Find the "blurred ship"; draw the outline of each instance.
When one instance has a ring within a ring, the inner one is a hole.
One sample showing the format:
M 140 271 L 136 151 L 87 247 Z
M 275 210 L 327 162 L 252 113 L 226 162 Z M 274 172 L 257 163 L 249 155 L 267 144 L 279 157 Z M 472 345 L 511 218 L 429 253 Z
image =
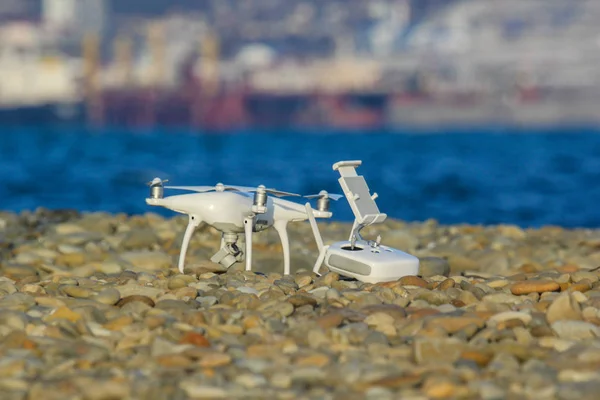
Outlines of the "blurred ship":
M 0 28 L 0 123 L 25 125 L 36 124 L 54 124 L 64 122 L 85 122 L 84 106 L 79 85 L 79 65 L 76 61 L 57 52 L 47 45 L 41 32 L 32 23 L 10 23 Z
M 117 38 L 113 65 L 103 71 L 103 86 L 99 86 L 98 43 L 88 42 L 84 50 L 84 81 L 87 118 L 90 123 L 127 126 L 169 126 L 192 127 L 202 130 L 224 130 L 258 128 L 270 129 L 275 128 L 367 130 L 394 128 L 405 125 L 458 124 L 478 124 L 524 122 L 532 115 L 530 122 L 546 122 L 545 118 L 556 116 L 555 105 L 532 114 L 526 112 L 543 103 L 545 91 L 525 74 L 500 93 L 487 91 L 475 86 L 446 86 L 438 71 L 424 73 L 414 66 L 342 55 L 331 59 L 298 62 L 274 60 L 265 48 L 252 48 L 251 61 L 237 59 L 225 61 L 220 59 L 218 43 L 214 37 L 206 35 L 199 53 L 181 62 L 178 69 L 168 68 L 164 61 L 166 52 L 159 25 L 149 33 L 149 55 L 145 68 L 138 65 L 138 74 L 134 80 L 130 42 Z

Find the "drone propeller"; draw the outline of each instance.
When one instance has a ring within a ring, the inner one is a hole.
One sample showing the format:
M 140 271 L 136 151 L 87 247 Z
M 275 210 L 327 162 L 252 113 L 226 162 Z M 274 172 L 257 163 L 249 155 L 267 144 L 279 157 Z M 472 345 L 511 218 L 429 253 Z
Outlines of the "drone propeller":
M 157 186 L 162 185 L 170 180 L 167 180 L 169 179 L 163 180 L 161 179 L 157 177 L 156 176 L 153 180 L 147 183 L 148 186 Z
M 340 199 L 345 196 L 338 194 L 331 194 L 324 190 L 323 190 L 318 193 L 320 194 L 308 195 L 304 196 L 305 198 L 312 199 L 316 198 L 321 199 L 331 199 L 335 201 L 336 201 Z
M 218 185 L 212 186 L 167 186 L 166 188 L 170 189 L 183 190 L 191 191 L 200 192 L 219 191 L 236 190 L 236 187 L 229 185 L 225 185 L 221 183 L 216 184 Z
M 322 211 L 328 212 L 330 205 L 330 199 L 336 201 L 343 197 L 343 195 L 337 194 L 331 194 L 324 190 L 322 190 L 319 194 L 313 195 L 308 195 L 303 197 L 311 199 L 317 198 L 317 210 Z
M 246 192 L 250 193 L 263 191 L 278 197 L 289 196 L 300 196 L 300 195 L 293 193 L 281 191 L 274 189 L 266 188 L 262 185 L 256 187 L 252 187 L 229 185 L 225 185 L 220 183 L 214 186 L 167 186 L 166 188 L 170 189 L 185 190 L 199 192 L 205 192 L 216 191 L 220 192 L 225 191 L 233 191 Z
M 264 191 L 266 193 L 271 194 L 277 197 L 300 197 L 300 195 L 294 193 L 276 190 L 277 189 L 267 188 L 266 189 L 264 185 L 259 185 L 259 186 L 255 188 L 245 187 L 238 187 L 238 190 L 246 192 L 262 192 Z

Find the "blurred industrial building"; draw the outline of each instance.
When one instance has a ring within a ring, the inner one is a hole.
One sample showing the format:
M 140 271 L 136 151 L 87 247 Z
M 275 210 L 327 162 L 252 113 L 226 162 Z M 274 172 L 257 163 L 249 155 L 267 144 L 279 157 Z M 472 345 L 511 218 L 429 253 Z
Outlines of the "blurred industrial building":
M 210 129 L 261 126 L 356 128 L 392 127 L 401 125 L 501 123 L 543 124 L 600 122 L 596 107 L 600 94 L 600 1 L 584 0 L 296 0 L 3 0 L 0 4 L 0 122 L 64 121 L 133 126 L 176 125 Z

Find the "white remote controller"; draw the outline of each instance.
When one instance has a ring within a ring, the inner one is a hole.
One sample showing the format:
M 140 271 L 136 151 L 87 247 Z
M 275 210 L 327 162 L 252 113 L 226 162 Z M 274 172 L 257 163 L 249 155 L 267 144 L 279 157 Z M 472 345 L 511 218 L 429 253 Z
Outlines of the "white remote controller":
M 324 261 L 330 270 L 344 275 L 349 276 L 361 281 L 372 283 L 392 281 L 399 279 L 404 276 L 411 275 L 417 275 L 419 271 L 419 262 L 418 258 L 396 249 L 381 245 L 373 246 L 372 243 L 365 241 L 357 241 L 352 248 L 351 241 L 336 242 L 329 247 L 327 256 Z
M 419 271 L 419 259 L 402 251 L 380 244 L 381 236 L 374 241 L 367 241 L 360 236 L 360 230 L 366 226 L 382 222 L 387 218 L 386 214 L 380 212 L 375 202 L 378 194 L 371 194 L 364 178 L 356 174 L 356 167 L 361 165 L 361 161 L 344 161 L 334 164 L 333 169 L 339 171 L 341 175 L 339 182 L 355 216 L 355 221 L 348 241 L 342 241 L 325 246 L 320 235 L 310 204 L 306 204 L 307 214 L 320 251 L 319 255 L 313 270 L 317 274 L 323 262 L 332 271 L 364 282 L 373 283 L 393 281 L 397 280 L 404 276 L 417 275 Z

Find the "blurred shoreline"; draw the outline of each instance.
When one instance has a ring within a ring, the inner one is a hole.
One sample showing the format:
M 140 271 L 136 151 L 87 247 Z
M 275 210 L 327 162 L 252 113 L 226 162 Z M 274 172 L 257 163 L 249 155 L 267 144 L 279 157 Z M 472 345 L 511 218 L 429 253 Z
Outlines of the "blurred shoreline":
M 402 102 L 392 95 L 381 95 L 371 104 L 357 105 L 356 99 L 365 98 L 362 94 L 340 95 L 334 99 L 340 103 L 345 102 L 351 105 L 332 108 L 326 103 L 334 97 L 308 96 L 263 96 L 250 94 L 221 97 L 205 101 L 200 104 L 187 101 L 183 96 L 168 94 L 146 98 L 142 96 L 132 99 L 130 94 L 105 95 L 99 114 L 93 115 L 94 110 L 84 103 L 66 104 L 48 104 L 23 107 L 0 107 L 0 123 L 5 126 L 44 125 L 107 128 L 187 128 L 206 133 L 246 130 L 272 130 L 283 129 L 310 132 L 322 130 L 367 131 L 372 130 L 407 131 L 471 129 L 484 131 L 489 127 L 530 130 L 543 129 L 554 129 L 559 130 L 579 127 L 589 129 L 600 127 L 600 115 L 597 111 L 597 103 L 591 100 L 520 102 L 511 103 L 486 100 L 464 104 L 452 104 L 448 102 L 424 101 Z
M 484 124 L 562 125 L 575 123 L 600 125 L 596 106 L 600 99 L 598 2 L 582 0 L 549 2 L 534 0 L 499 2 L 491 0 L 385 0 L 365 3 L 357 0 L 320 2 L 309 0 L 176 2 L 164 0 L 122 3 L 114 0 L 27 0 L 0 4 L 0 122 L 22 123 L 27 120 L 80 122 L 92 126 L 150 127 L 155 126 L 185 126 L 206 130 L 326 127 L 336 129 L 384 129 L 401 125 Z

